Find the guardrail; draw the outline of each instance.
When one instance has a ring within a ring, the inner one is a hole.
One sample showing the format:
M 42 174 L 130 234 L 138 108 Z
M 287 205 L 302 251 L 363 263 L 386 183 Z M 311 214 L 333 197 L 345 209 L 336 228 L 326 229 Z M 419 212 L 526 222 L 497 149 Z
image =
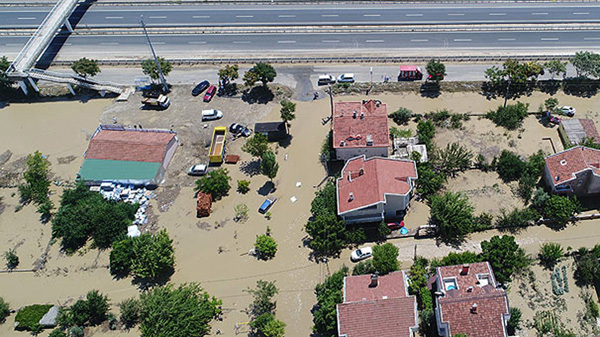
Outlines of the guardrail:
M 427 62 L 433 57 L 429 56 L 349 56 L 345 57 L 263 57 L 215 58 L 166 59 L 174 65 L 226 64 L 238 64 L 263 62 L 283 64 L 304 63 L 422 63 Z M 561 55 L 528 55 L 468 56 L 447 56 L 435 57 L 435 59 L 444 62 L 502 62 L 509 58 L 521 61 L 536 61 L 567 60 L 574 56 L 571 54 L 565 54 Z M 98 60 L 99 65 L 104 66 L 139 66 L 143 60 L 133 59 L 106 59 L 104 60 Z M 57 60 L 52 63 L 53 66 L 71 66 L 74 61 L 66 60 Z

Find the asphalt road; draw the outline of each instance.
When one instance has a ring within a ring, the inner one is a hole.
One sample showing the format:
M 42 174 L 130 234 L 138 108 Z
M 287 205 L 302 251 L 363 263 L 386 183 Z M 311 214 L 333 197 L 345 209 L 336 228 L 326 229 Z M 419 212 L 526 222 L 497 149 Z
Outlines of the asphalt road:
M 435 4 L 429 5 L 340 5 L 284 6 L 280 5 L 242 6 L 221 5 L 169 6 L 160 7 L 154 6 L 91 6 L 78 24 L 79 27 L 139 27 L 140 15 L 144 15 L 145 22 L 150 26 L 271 26 L 354 25 L 477 24 L 506 23 L 596 23 L 600 22 L 600 5 L 592 3 L 570 4 L 566 3 L 518 4 L 501 4 L 446 5 Z M 50 8 L 22 8 L 3 8 L 0 14 L 0 28 L 35 28 L 44 18 Z

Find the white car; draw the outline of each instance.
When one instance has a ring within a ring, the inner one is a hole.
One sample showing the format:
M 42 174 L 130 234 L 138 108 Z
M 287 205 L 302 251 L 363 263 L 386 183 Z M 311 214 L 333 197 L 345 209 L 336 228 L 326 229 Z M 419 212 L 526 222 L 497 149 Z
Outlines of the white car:
M 317 84 L 319 85 L 323 85 L 334 84 L 336 81 L 335 77 L 333 75 L 329 74 L 322 74 L 324 75 L 319 75 L 318 82 Z
M 372 257 L 373 252 L 371 247 L 363 247 L 358 249 L 351 252 L 351 260 L 355 262 L 358 261 L 366 259 Z
M 223 112 L 219 110 L 215 109 L 209 109 L 207 110 L 202 110 L 202 119 L 203 121 L 210 120 L 214 120 L 219 119 L 223 117 Z
M 188 169 L 188 175 L 195 176 L 199 176 L 203 175 L 207 173 L 207 165 L 203 164 L 198 164 L 193 166 Z
M 560 109 L 561 112 L 567 116 L 571 117 L 575 115 L 576 110 L 574 107 L 568 106 L 562 106 Z
M 340 83 L 354 83 L 355 81 L 354 74 L 350 73 L 346 73 L 339 76 L 337 82 Z

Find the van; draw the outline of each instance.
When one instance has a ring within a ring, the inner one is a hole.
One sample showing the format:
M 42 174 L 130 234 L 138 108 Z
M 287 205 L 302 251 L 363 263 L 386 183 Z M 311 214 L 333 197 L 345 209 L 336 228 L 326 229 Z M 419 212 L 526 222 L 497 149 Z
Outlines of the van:
M 324 75 L 319 75 L 318 81 L 318 85 L 325 85 L 332 84 L 336 82 L 336 80 L 334 76 L 330 74 L 322 74 Z
M 355 81 L 354 74 L 352 73 L 347 73 L 340 75 L 337 81 L 339 83 L 354 83 Z
M 398 81 L 402 81 L 421 80 L 423 76 L 422 72 L 420 68 L 420 67 L 412 65 L 400 65 L 399 70 Z

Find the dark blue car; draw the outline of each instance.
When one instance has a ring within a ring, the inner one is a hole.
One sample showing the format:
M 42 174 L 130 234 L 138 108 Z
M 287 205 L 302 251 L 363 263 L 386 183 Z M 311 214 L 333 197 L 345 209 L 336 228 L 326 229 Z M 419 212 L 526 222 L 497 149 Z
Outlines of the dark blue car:
M 201 82 L 197 85 L 196 85 L 192 91 L 192 95 L 194 96 L 198 96 L 200 94 L 210 86 L 210 85 L 209 81 L 206 80 Z

